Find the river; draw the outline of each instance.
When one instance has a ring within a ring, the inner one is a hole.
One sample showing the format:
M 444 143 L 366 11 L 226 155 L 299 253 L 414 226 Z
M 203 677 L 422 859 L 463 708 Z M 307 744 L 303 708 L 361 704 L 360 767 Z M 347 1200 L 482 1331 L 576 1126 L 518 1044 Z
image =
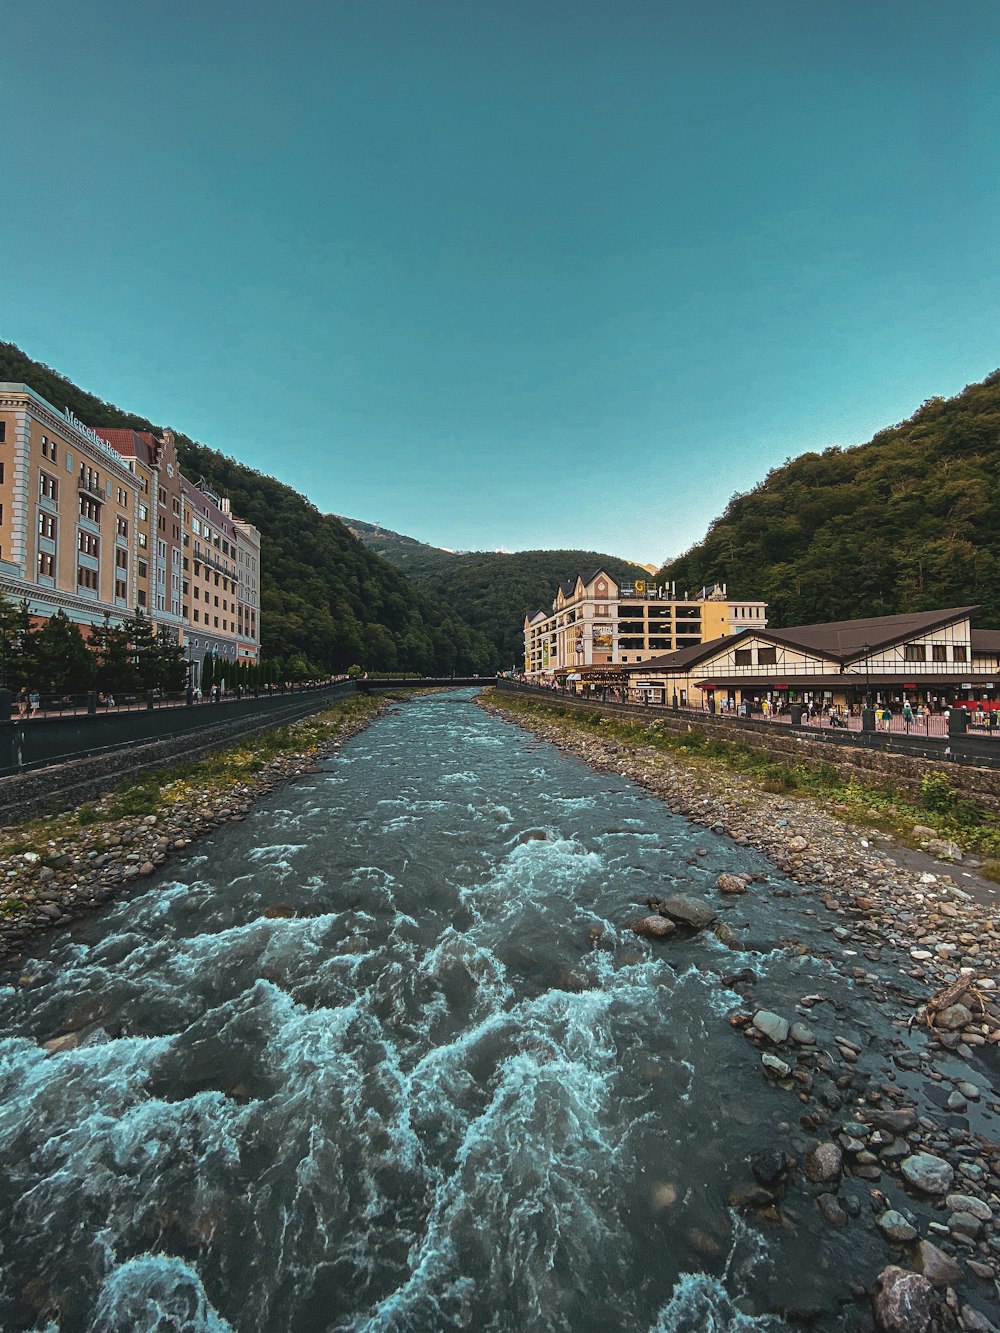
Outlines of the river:
M 784 936 L 827 950 L 831 938 L 765 858 L 677 817 L 631 782 L 599 773 L 475 707 L 470 692 L 426 697 L 393 709 L 307 777 L 260 802 L 245 821 L 223 827 L 131 898 L 39 944 L 0 988 L 0 1324 L 5 1329 L 275 1333 L 472 1330 L 739 1330 L 784 1328 L 780 1312 L 821 1312 L 821 1328 L 863 1327 L 840 1301 L 852 1277 L 867 1283 L 887 1260 L 884 1246 L 859 1226 L 830 1230 L 807 1193 L 789 1201 L 790 1225 L 758 1232 L 725 1206 L 729 1190 L 748 1181 L 747 1155 L 776 1143 L 795 1151 L 801 1102 L 763 1077 L 759 1054 L 727 1022 L 741 1004 L 733 974 L 753 969 L 757 1001 L 793 1017 L 796 1000 L 818 990 L 843 1006 L 839 1029 L 868 1043 L 879 1017 L 868 995 L 820 958 L 780 944 Z M 627 930 L 639 900 L 671 890 L 710 899 L 742 940 L 736 951 L 708 933 L 650 945 Z M 722 901 L 713 885 L 724 869 L 768 876 L 752 895 Z M 85 1033 L 77 1048 L 50 1055 L 39 1044 L 67 1031 Z M 867 1212 L 867 1183 L 851 1186 Z

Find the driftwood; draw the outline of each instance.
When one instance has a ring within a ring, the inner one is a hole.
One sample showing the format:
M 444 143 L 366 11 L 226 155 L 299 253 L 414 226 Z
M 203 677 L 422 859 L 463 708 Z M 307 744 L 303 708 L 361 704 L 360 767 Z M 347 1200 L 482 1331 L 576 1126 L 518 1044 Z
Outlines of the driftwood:
M 936 1020 L 938 1015 L 953 1005 L 961 1003 L 975 1016 L 977 1006 L 980 1019 L 986 1016 L 986 1006 L 984 998 L 968 977 L 960 977 L 953 982 L 941 988 L 928 1000 L 923 1012 L 923 1020 L 929 1028 L 936 1031 Z

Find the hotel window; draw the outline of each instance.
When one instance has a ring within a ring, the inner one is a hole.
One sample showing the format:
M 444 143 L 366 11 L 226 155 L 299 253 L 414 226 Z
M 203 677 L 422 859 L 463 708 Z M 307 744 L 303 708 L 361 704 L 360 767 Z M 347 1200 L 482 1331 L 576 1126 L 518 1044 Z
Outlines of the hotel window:
M 57 522 L 55 516 L 44 512 L 40 512 L 38 529 L 40 537 L 50 540 L 54 540 L 56 536 Z
M 146 578 L 148 574 L 148 566 L 146 561 L 140 559 L 138 562 L 138 574 L 140 578 Z
M 932 660 L 935 662 L 945 662 L 948 660 L 947 645 L 943 644 L 932 644 Z
M 138 546 L 143 549 L 147 549 L 148 542 L 146 533 L 140 531 L 137 535 Z
M 6 421 L 0 421 L 0 443 L 6 443 Z
M 953 645 L 952 652 L 954 662 L 967 662 L 967 649 L 965 645 Z
M 926 646 L 922 644 L 906 644 L 904 647 L 904 660 L 907 662 L 926 662 Z
M 159 531 L 165 531 L 165 519 L 163 515 L 159 515 L 157 522 L 157 526 Z
M 145 590 L 139 590 L 137 593 L 137 605 L 140 607 L 146 607 L 147 603 L 147 596 Z
M 42 456 L 53 462 L 56 462 L 56 441 L 49 440 L 47 436 L 42 435 L 41 440 L 41 448 Z
M 99 523 L 100 519 L 101 506 L 99 502 L 91 498 L 84 494 L 80 494 L 80 516 L 96 523 Z
M 160 486 L 158 489 L 158 500 L 161 505 L 166 503 L 166 491 L 164 487 Z
M 77 582 L 78 586 L 87 588 L 93 590 L 97 590 L 98 586 L 98 572 L 78 565 L 77 578 Z
M 102 489 L 100 475 L 97 470 L 81 462 L 79 473 L 80 479 L 86 488 L 93 492 L 99 493 Z
M 199 614 L 199 610 L 195 607 L 193 614 L 193 619 L 195 623 L 199 622 L 200 618 Z
M 129 526 L 128 519 L 118 515 L 117 520 L 117 532 L 119 536 L 127 538 L 129 534 Z
M 747 666 L 752 665 L 752 650 L 748 649 L 737 649 L 734 653 L 735 665 L 740 666 Z
M 38 555 L 38 575 L 45 577 L 54 577 L 55 573 L 55 560 L 53 555 L 41 551 Z
M 128 565 L 128 551 L 121 549 L 117 549 L 115 553 L 115 563 L 117 568 L 122 569 L 127 569 Z
M 46 499 L 56 502 L 58 499 L 58 481 L 41 471 L 39 479 L 39 493 L 40 499 Z
M 127 506 L 128 500 L 128 496 L 127 492 L 124 488 L 118 487 L 117 490 L 117 501 L 119 505 L 124 507 Z
M 777 652 L 775 647 L 761 648 L 758 651 L 758 656 L 757 660 L 759 665 L 774 665 L 777 661 Z
M 116 579 L 115 584 L 115 596 L 120 599 L 125 600 L 127 596 L 127 584 L 125 580 L 121 579 Z
M 3 461 L 0 461 L 0 484 L 3 484 L 4 480 L 4 465 Z
M 90 533 L 81 531 L 78 535 L 78 548 L 81 553 L 95 558 L 99 558 L 100 542 L 99 538 Z
M 148 506 L 144 503 L 139 503 L 139 517 L 140 521 L 146 521 L 148 517 Z

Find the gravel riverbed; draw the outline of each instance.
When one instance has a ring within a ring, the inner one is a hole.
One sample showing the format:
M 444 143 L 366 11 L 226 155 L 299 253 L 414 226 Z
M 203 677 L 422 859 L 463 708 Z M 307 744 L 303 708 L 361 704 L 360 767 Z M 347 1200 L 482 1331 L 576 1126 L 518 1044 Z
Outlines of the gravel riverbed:
M 526 714 L 488 695 L 480 705 L 601 770 L 630 778 L 711 835 L 763 851 L 782 875 L 762 885 L 745 876 L 719 875 L 719 902 L 758 892 L 789 899 L 784 947 L 796 950 L 796 921 L 819 918 L 829 936 L 828 961 L 887 1018 L 897 1036 L 887 1041 L 871 1032 L 834 1032 L 831 1040 L 818 1040 L 811 1023 L 820 1014 L 826 1029 L 838 1019 L 826 995 L 804 995 L 790 1014 L 773 1014 L 755 997 L 753 972 L 731 981 L 744 1003 L 729 1016 L 733 1034 L 760 1047 L 762 1075 L 786 1088 L 799 1105 L 789 1119 L 789 1140 L 747 1162 L 747 1183 L 729 1201 L 764 1226 L 791 1225 L 783 1200 L 792 1180 L 811 1186 L 816 1206 L 830 1227 L 841 1228 L 859 1216 L 858 1192 L 843 1187 L 861 1181 L 869 1203 L 862 1220 L 884 1236 L 887 1264 L 870 1291 L 853 1293 L 863 1309 L 857 1326 L 909 1333 L 940 1329 L 995 1330 L 1000 1310 L 1000 912 L 984 879 L 960 888 L 954 861 L 932 860 L 935 852 L 954 851 L 930 824 L 913 830 L 926 849 L 922 857 L 902 848 L 898 859 L 884 833 L 847 823 L 813 799 L 770 793 L 751 780 L 702 761 L 685 762 L 658 749 L 586 732 L 560 718 Z M 710 927 L 727 944 L 727 924 L 691 920 L 691 904 L 649 898 L 631 928 L 650 941 L 668 940 L 677 927 Z M 623 914 L 636 914 L 637 904 L 622 903 Z

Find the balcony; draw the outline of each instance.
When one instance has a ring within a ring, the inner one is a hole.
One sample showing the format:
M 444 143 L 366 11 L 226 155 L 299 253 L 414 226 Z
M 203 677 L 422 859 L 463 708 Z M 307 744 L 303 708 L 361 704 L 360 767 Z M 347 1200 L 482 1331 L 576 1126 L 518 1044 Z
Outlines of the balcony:
M 97 502 L 102 504 L 106 503 L 106 494 L 98 479 L 89 479 L 81 475 L 77 480 L 78 491 L 83 493 Z

